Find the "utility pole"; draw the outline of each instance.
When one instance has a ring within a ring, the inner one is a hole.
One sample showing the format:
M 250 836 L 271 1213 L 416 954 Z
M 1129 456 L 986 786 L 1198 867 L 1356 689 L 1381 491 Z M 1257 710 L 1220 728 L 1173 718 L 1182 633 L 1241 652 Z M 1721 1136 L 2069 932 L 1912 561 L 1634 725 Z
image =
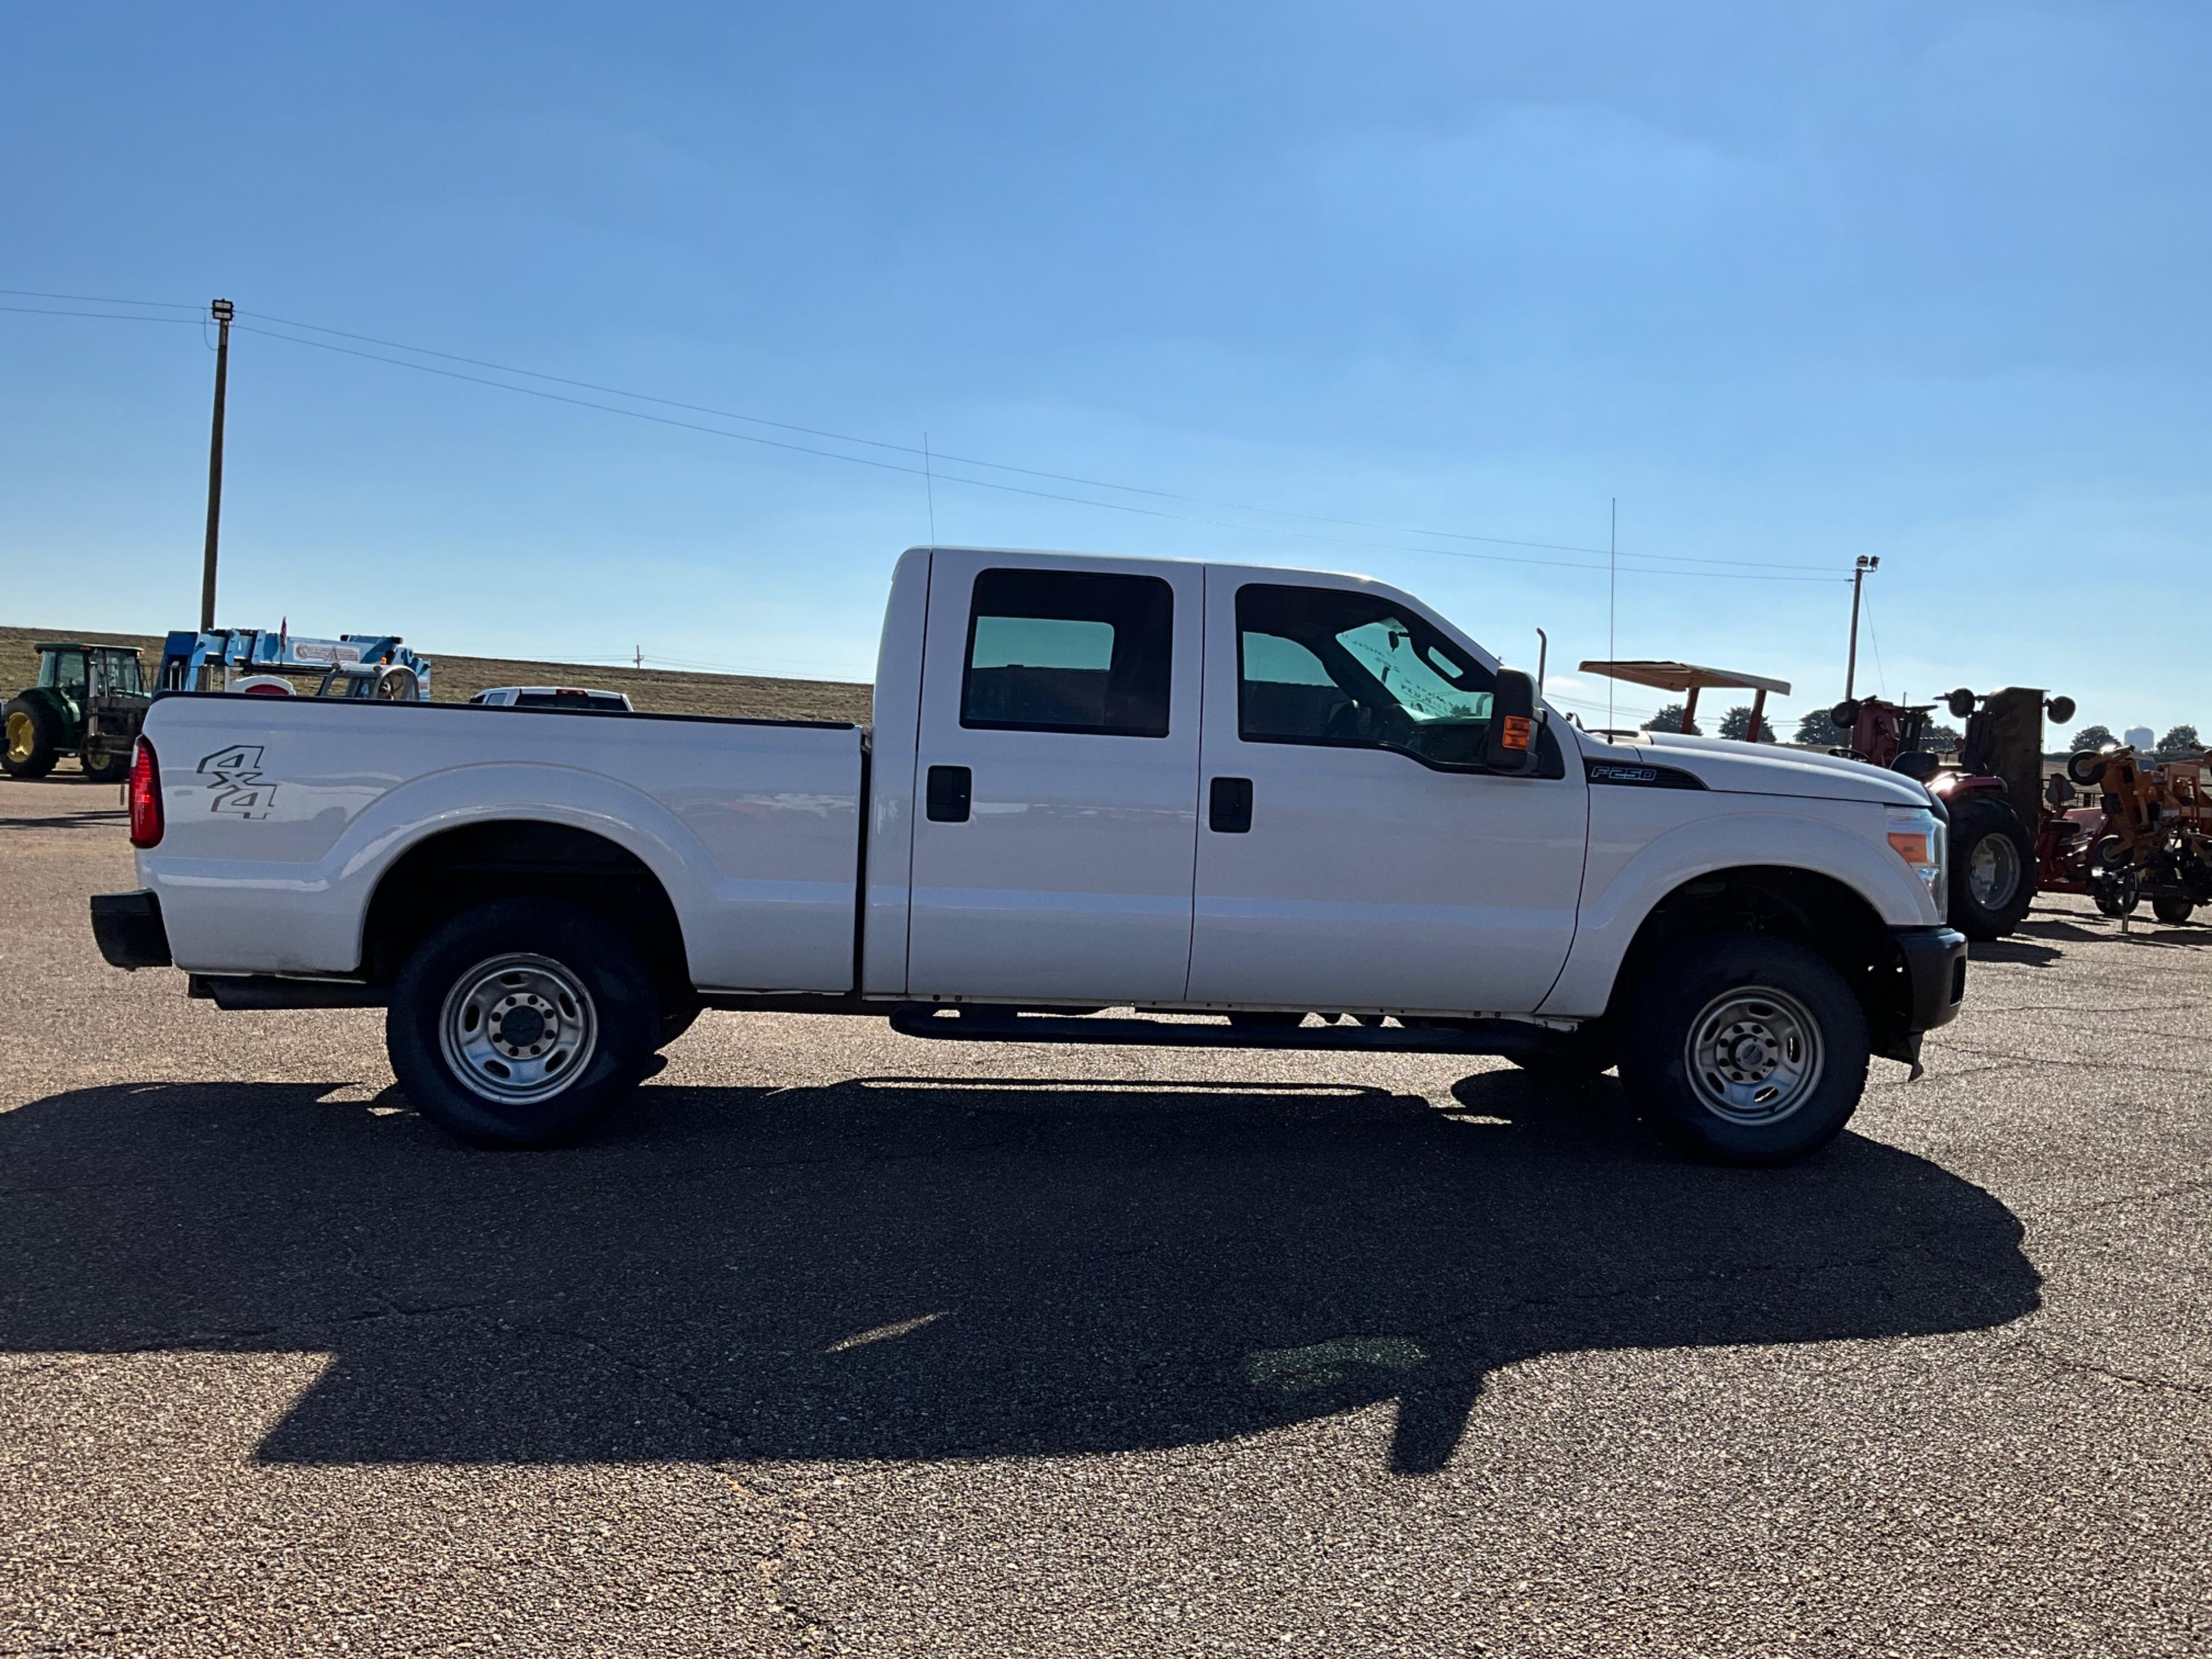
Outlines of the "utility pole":
M 1853 577 L 1853 596 L 1844 698 L 1849 701 L 1854 695 L 1856 665 L 1856 638 L 1861 607 L 1861 587 L 1867 574 L 1879 568 L 1879 556 L 1861 555 L 1857 557 Z
M 199 627 L 204 633 L 214 630 L 223 449 L 228 334 L 235 310 L 230 300 L 218 298 L 210 302 L 210 315 L 219 326 L 210 444 L 206 525 Z

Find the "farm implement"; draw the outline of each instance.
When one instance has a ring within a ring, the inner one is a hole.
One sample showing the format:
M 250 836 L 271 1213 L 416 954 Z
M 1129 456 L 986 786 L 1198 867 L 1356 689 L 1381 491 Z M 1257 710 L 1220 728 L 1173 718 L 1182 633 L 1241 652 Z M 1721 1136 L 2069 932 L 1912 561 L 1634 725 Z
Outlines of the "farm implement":
M 2046 890 L 2086 893 L 2106 916 L 2124 917 L 2147 896 L 2158 920 L 2175 926 L 2187 921 L 2197 907 L 2212 905 L 2212 799 L 2207 797 L 2203 762 L 2177 760 L 2145 767 L 2133 748 L 2075 753 L 2068 760 L 2065 778 L 2051 778 L 2037 844 L 2039 884 Z M 2096 795 L 2094 805 L 2075 805 L 2075 785 Z
M 1948 767 L 1922 746 L 1933 704 L 1902 705 L 1875 699 L 1846 700 L 1830 711 L 1832 723 L 1849 735 L 1848 747 L 1835 751 L 1920 779 L 1949 814 L 1950 922 L 1971 939 L 1990 941 L 2012 933 L 2025 916 L 2039 884 L 2050 887 L 2043 851 L 2053 813 L 2041 787 L 2044 714 L 2063 724 L 2075 714 L 2073 700 L 2028 688 L 2004 688 L 1982 696 L 1963 689 L 1952 692 L 1943 706 L 1965 725 L 1957 763 Z

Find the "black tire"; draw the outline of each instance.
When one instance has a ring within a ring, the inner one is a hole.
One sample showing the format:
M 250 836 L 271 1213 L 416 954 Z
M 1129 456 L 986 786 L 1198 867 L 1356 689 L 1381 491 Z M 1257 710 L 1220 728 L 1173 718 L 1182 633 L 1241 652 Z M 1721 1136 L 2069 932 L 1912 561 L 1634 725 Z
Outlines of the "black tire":
M 9 776 L 27 780 L 42 778 L 51 772 L 58 760 L 62 735 L 61 723 L 51 708 L 41 699 L 20 696 L 9 700 L 0 718 L 0 767 Z
M 702 1006 L 696 998 L 677 1000 L 664 992 L 659 1000 L 659 1012 L 655 1044 L 656 1048 L 666 1048 L 688 1031 L 703 1010 Z
M 1651 961 L 1629 996 L 1618 1040 L 1623 1088 L 1645 1122 L 1664 1139 L 1699 1158 L 1739 1165 L 1771 1166 L 1802 1158 L 1834 1139 L 1851 1116 L 1864 1089 L 1870 1042 L 1863 1011 L 1839 972 L 1801 945 L 1759 934 L 1713 934 L 1686 940 Z
M 2090 893 L 2096 908 L 2103 915 L 2116 919 L 2130 915 L 2137 907 L 2140 897 L 2140 883 L 2131 869 L 2094 871 L 2089 882 Z
M 2194 901 L 2185 895 L 2172 894 L 2159 894 L 2152 897 L 2152 909 L 2156 919 L 2162 923 L 2177 926 L 2189 922 L 2196 906 Z
M 128 775 L 131 763 L 131 750 L 127 749 L 118 754 L 112 750 L 87 748 L 80 753 L 81 766 L 86 779 L 97 783 L 119 782 Z
M 2069 781 L 2080 787 L 2093 788 L 2101 781 L 2106 765 L 2106 757 L 2100 752 L 2086 750 L 2071 755 L 2066 763 L 2065 773 Z
M 388 1055 L 401 1087 L 422 1115 L 464 1140 L 483 1146 L 525 1147 L 554 1145 L 574 1137 L 630 1095 L 653 1059 L 661 1014 L 651 974 L 631 938 L 587 910 L 559 901 L 517 897 L 489 902 L 458 915 L 433 933 L 409 957 L 394 987 L 386 1021 Z
M 2033 841 L 2015 811 L 2001 799 L 1970 797 L 1953 802 L 1948 841 L 1950 921 L 1970 939 L 1990 942 L 2011 933 L 2026 916 L 2034 896 L 2036 863 Z

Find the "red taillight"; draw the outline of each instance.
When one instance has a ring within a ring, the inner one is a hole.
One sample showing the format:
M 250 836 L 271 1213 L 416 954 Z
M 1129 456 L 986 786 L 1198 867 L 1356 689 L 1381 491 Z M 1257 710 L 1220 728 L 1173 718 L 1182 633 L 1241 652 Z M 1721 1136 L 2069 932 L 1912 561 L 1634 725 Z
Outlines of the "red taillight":
M 149 848 L 158 844 L 165 830 L 157 758 L 151 744 L 143 737 L 137 741 L 128 785 L 130 839 L 135 848 Z

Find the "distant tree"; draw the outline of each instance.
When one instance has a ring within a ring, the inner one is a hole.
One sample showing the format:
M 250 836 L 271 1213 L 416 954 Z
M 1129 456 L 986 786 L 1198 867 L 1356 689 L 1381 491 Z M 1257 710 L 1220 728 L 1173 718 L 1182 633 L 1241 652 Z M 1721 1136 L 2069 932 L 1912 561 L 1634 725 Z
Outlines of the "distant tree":
M 2078 729 L 2069 740 L 2069 753 L 2094 751 L 2118 744 L 2118 740 L 2110 728 L 2101 725 L 2089 725 Z
M 1820 708 L 1806 714 L 1800 721 L 1793 741 L 1799 744 L 1826 749 L 1848 746 L 1850 732 L 1834 725 L 1827 708 Z
M 1739 705 L 1728 710 L 1720 726 L 1719 734 L 1722 738 L 1738 740 L 1752 740 L 1771 743 L 1776 741 L 1773 726 L 1762 716 L 1757 738 L 1752 738 L 1752 710 L 1749 705 Z
M 1663 706 L 1644 726 L 1644 729 L 1655 732 L 1679 732 L 1689 735 L 1703 735 L 1701 728 L 1693 723 L 1685 726 L 1684 718 L 1686 712 L 1685 704 L 1677 702 Z
M 2157 743 L 2155 752 L 2160 757 L 2172 759 L 2193 757 L 2203 750 L 2196 727 L 2191 725 L 2183 724 L 2171 727 Z

